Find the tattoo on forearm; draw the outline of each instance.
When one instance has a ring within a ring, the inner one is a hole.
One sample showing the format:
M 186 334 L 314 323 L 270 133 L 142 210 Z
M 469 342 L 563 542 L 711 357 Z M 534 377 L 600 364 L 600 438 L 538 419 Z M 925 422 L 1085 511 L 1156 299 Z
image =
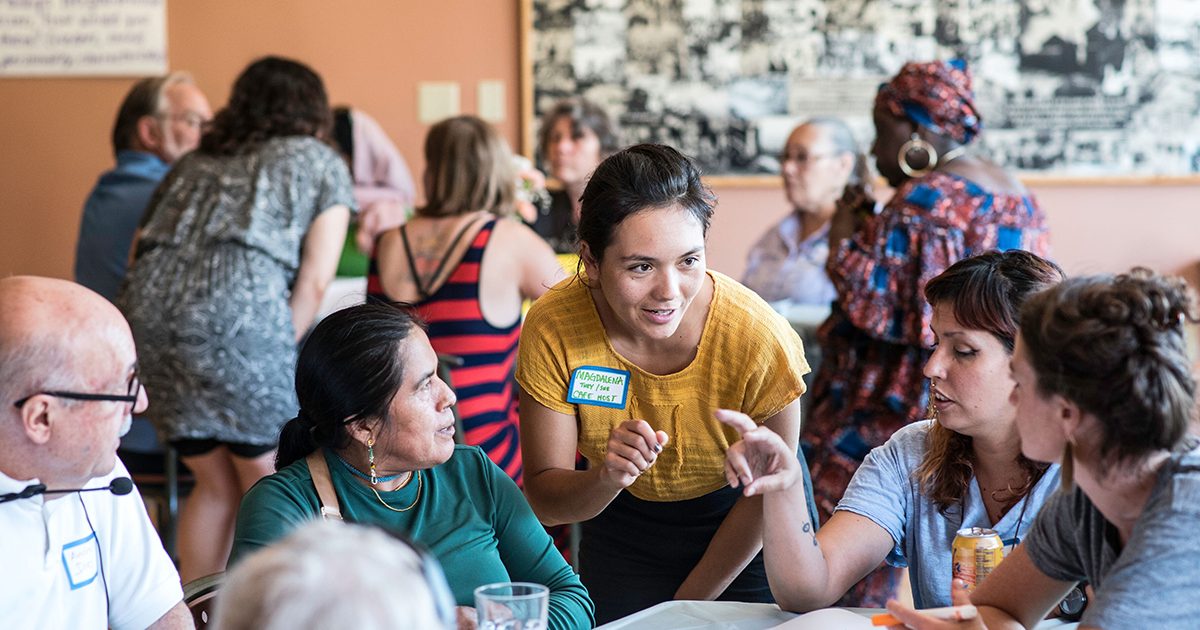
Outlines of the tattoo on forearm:
M 812 545 L 817 547 L 818 543 L 812 528 L 811 523 L 806 522 L 803 524 L 802 531 L 805 533 L 811 533 L 812 537 Z

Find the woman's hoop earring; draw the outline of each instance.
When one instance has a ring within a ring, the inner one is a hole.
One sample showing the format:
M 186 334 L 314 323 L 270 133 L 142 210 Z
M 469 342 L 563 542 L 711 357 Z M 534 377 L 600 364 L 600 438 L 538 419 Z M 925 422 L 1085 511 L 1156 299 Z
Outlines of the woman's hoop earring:
M 914 131 L 911 138 L 901 146 L 897 159 L 899 167 L 905 175 L 912 178 L 921 177 L 933 171 L 938 162 L 938 154 L 934 146 L 923 139 Z M 908 153 L 915 150 L 924 151 L 928 157 L 927 165 L 919 169 L 912 167 L 908 162 L 907 157 Z

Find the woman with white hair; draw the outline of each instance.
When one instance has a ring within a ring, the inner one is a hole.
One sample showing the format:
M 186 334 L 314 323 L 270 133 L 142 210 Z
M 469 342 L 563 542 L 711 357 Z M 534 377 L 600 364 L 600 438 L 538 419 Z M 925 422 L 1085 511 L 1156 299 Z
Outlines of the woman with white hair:
M 327 520 L 310 523 L 277 543 L 250 556 L 230 573 L 218 597 L 214 625 L 225 630 L 258 629 L 262 630 L 346 627 L 368 630 L 455 628 L 454 602 L 437 561 L 402 538 L 382 529 Z

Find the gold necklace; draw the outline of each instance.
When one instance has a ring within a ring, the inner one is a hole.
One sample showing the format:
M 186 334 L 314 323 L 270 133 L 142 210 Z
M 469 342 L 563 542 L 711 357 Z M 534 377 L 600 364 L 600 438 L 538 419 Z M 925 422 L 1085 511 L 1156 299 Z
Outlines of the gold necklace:
M 403 483 L 397 490 L 407 486 L 412 479 L 412 475 L 416 476 L 418 485 L 415 498 L 410 505 L 404 508 L 397 508 L 390 505 L 384 501 L 379 493 L 374 486 L 370 486 L 370 488 L 377 498 L 378 501 L 386 508 L 394 512 L 405 512 L 410 510 L 416 505 L 420 498 L 422 487 L 422 478 L 419 471 L 410 474 L 410 478 Z

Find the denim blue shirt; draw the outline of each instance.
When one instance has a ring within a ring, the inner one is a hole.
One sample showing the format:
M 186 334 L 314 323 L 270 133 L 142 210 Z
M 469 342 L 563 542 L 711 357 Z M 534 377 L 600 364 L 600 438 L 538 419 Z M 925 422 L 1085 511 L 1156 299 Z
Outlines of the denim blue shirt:
M 976 481 L 973 477 L 965 501 L 965 515 L 960 518 L 960 508 L 954 508 L 948 516 L 939 513 L 938 505 L 921 493 L 914 474 L 926 451 L 926 434 L 933 421 L 921 421 L 898 429 L 885 444 L 871 451 L 855 474 L 836 510 L 846 510 L 869 518 L 890 534 L 895 545 L 886 562 L 894 566 L 909 567 L 913 598 L 917 608 L 949 606 L 952 579 L 951 546 L 958 529 L 965 527 L 982 527 L 995 529 L 1005 543 L 1007 554 L 1030 530 L 1037 513 L 1059 486 L 1059 466 L 1052 464 L 1028 494 L 1006 512 L 999 522 L 991 524 Z
M 151 197 L 159 183 L 171 167 L 154 154 L 129 150 L 124 150 L 117 153 L 117 166 L 101 175 L 84 205 L 76 251 L 74 273 L 75 281 L 114 301 L 125 275 L 133 236 Z

